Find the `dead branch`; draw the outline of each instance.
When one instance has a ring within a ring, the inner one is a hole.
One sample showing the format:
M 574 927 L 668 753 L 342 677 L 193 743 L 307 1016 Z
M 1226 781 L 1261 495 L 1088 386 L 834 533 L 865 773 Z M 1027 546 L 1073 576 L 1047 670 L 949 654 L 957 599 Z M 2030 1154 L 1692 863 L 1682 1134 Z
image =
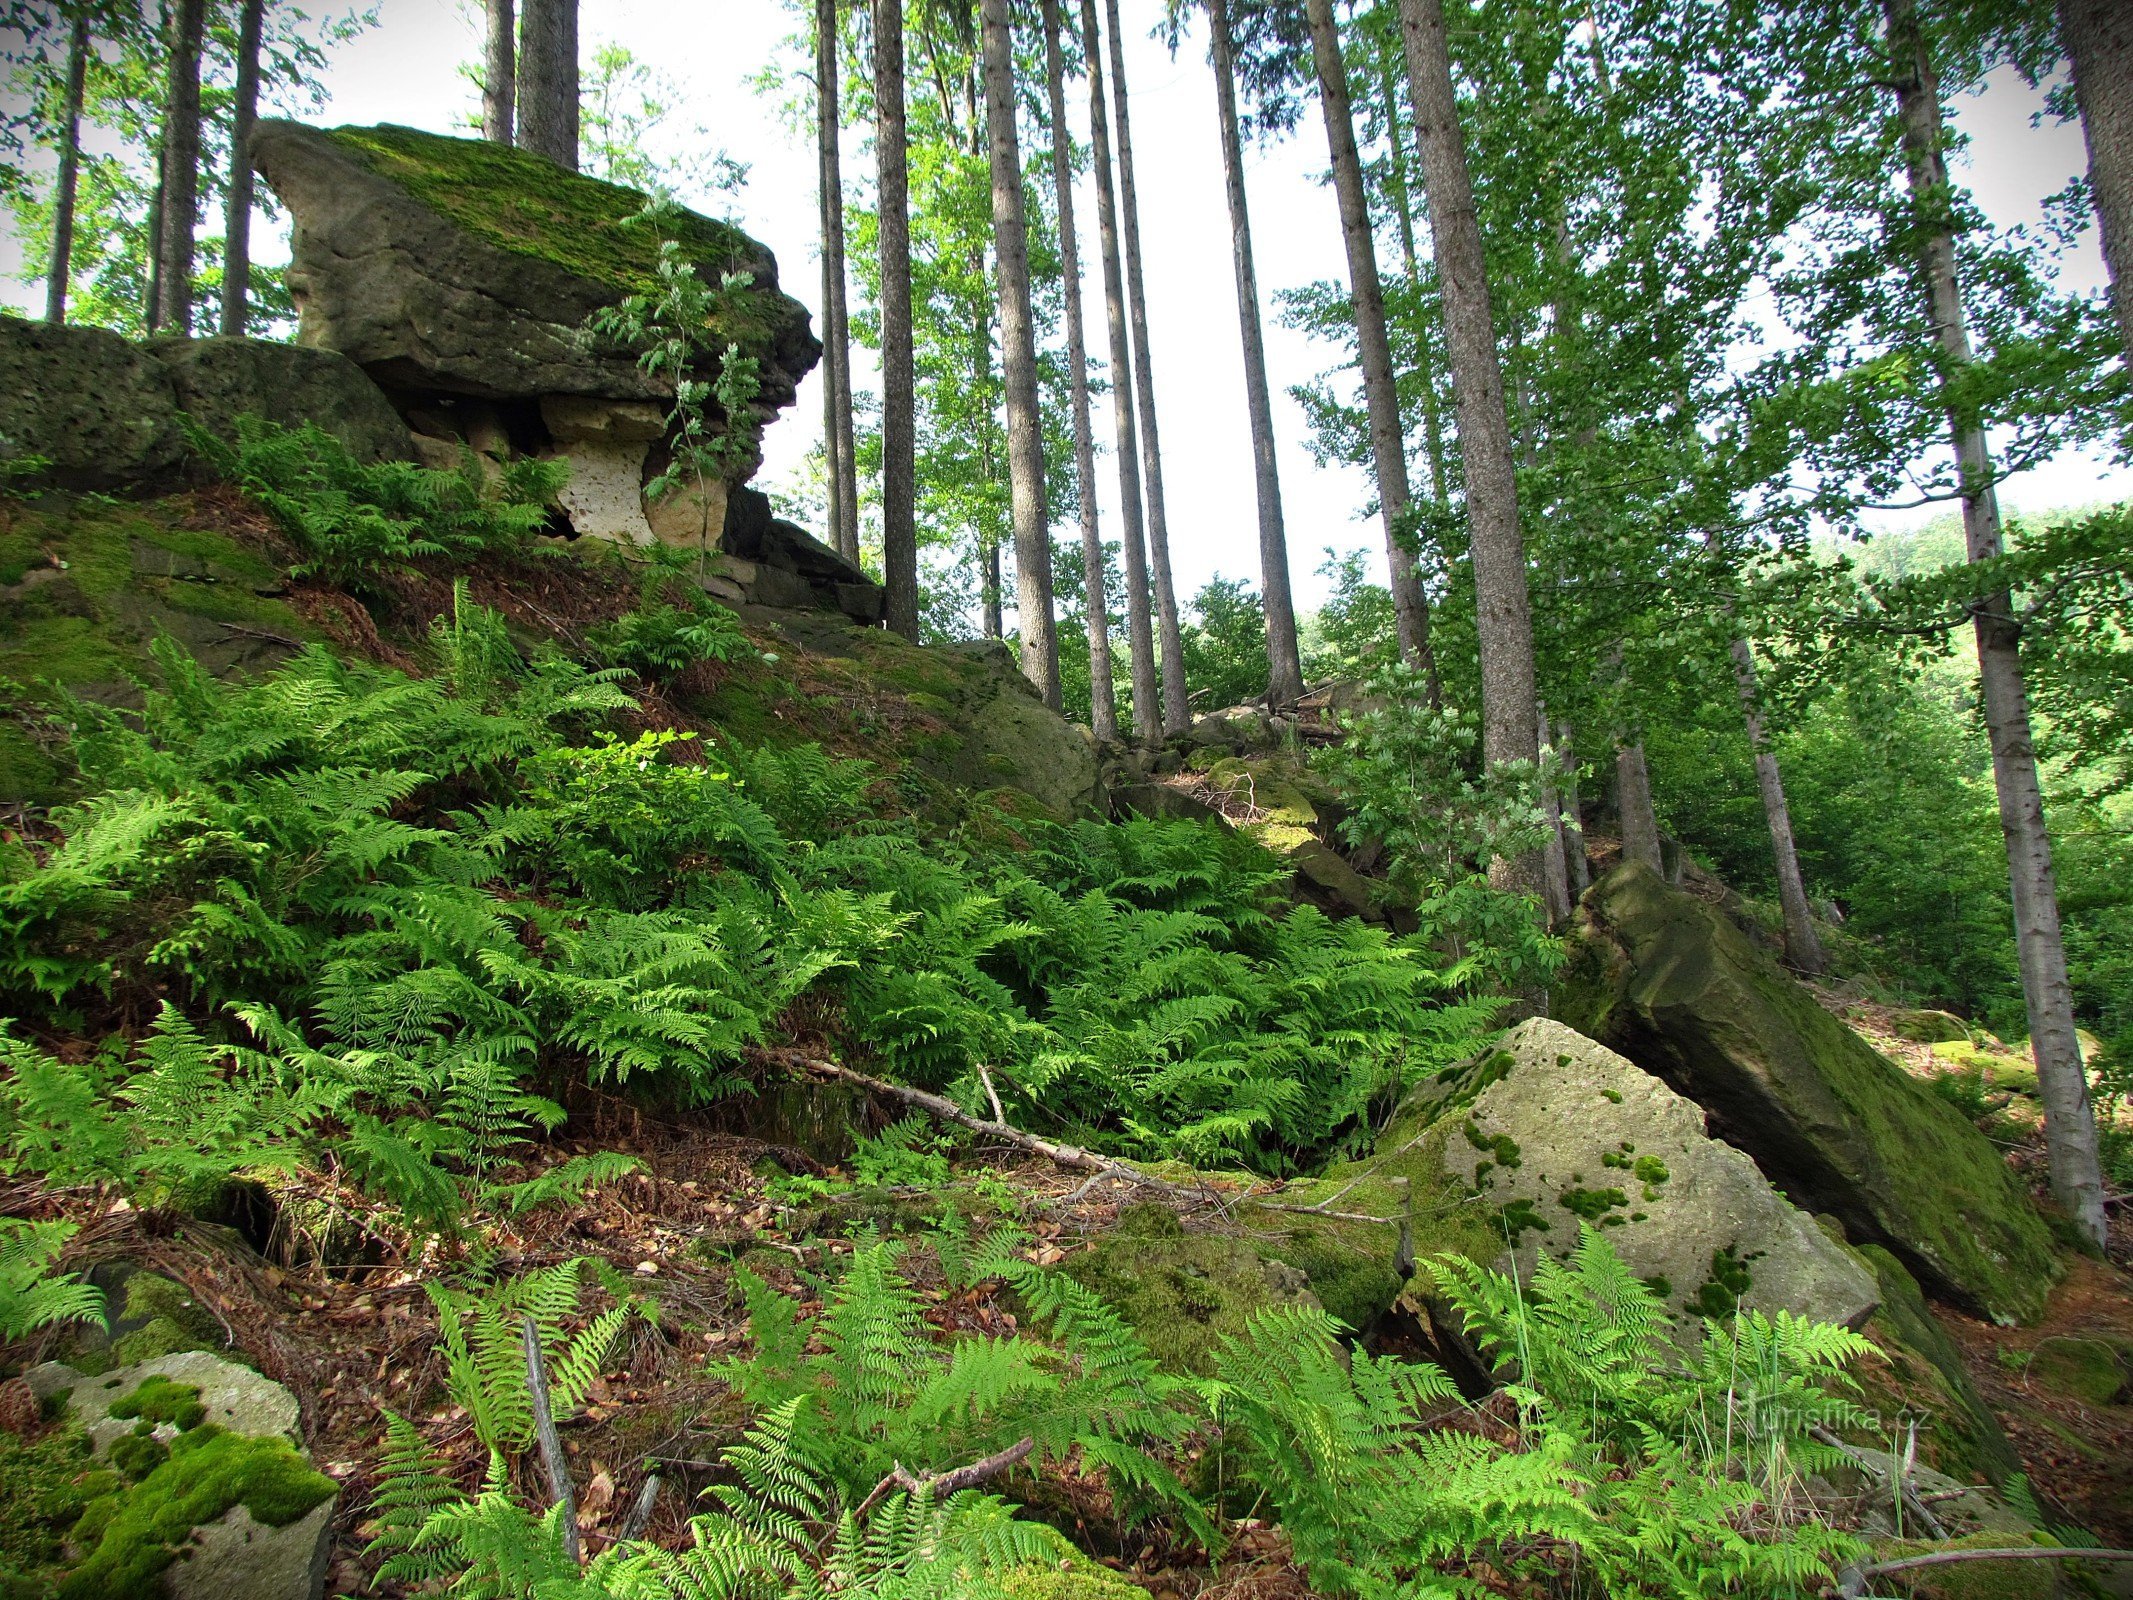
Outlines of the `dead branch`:
M 531 1313 L 522 1313 L 522 1334 L 536 1436 L 548 1481 L 552 1506 L 559 1507 L 564 1550 L 574 1564 L 582 1564 L 582 1546 L 576 1519 L 573 1488 L 569 1468 L 552 1414 L 548 1379 L 537 1325 Z
M 2002 1548 L 1946 1550 L 1846 1568 L 1835 1592 L 1845 1600 L 1856 1600 L 1865 1595 L 1867 1583 L 1873 1578 L 1895 1572 L 1935 1566 L 1986 1560 L 2033 1560 L 2037 1559 L 2123 1561 L 2133 1560 L 2133 1550 L 2028 1546 Z
M 910 1494 L 943 1498 L 992 1478 L 1020 1463 L 1034 1448 L 1034 1438 L 1026 1435 L 1016 1443 L 992 1455 L 940 1474 L 918 1478 L 898 1463 L 881 1479 L 855 1512 L 855 1519 L 862 1518 L 891 1490 L 900 1488 Z

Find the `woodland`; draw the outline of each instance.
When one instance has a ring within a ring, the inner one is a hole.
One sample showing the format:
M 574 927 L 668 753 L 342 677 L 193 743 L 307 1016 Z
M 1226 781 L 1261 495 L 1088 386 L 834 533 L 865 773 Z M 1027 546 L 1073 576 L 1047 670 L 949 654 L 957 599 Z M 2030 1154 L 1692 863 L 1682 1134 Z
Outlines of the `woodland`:
M 405 15 L 259 0 L 15 0 L 0 11 L 0 184 L 27 306 L 0 329 L 0 1600 L 448 1596 L 456 1600 L 1365 1600 L 2133 1594 L 2133 503 L 2002 514 L 2001 486 L 2054 462 L 2133 464 L 2133 11 L 2104 0 L 792 0 L 760 110 L 813 145 L 816 259 L 780 262 L 746 230 L 750 151 L 694 134 L 688 79 L 606 40 L 578 0 L 485 0 L 459 124 L 323 128 L 336 56 Z M 1127 41 L 1159 40 L 1206 94 L 1230 233 L 1209 243 L 1205 292 L 1235 306 L 1243 385 L 1200 404 L 1250 443 L 1255 526 L 1222 531 L 1227 573 L 1186 594 L 1173 576 L 1207 518 L 1167 484 L 1154 366 L 1187 359 L 1148 291 Z M 1967 189 L 1963 111 L 1996 83 L 2041 94 L 2037 125 L 2079 126 L 2087 168 L 2027 226 L 1996 224 Z M 1303 144 L 1336 203 L 1342 276 L 1262 283 L 1252 230 L 1294 225 L 1258 156 Z M 1292 540 L 1276 430 L 1302 418 L 1309 452 L 1368 481 L 1369 553 Z M 821 404 L 821 447 L 782 480 L 763 472 L 765 435 L 802 393 Z M 1267 331 L 1307 334 L 1324 370 L 1276 394 Z

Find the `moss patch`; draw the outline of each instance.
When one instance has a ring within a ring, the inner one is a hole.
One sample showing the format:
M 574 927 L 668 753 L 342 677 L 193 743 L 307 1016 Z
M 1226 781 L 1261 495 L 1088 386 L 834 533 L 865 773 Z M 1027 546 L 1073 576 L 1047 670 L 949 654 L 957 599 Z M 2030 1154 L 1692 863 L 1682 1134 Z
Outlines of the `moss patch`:
M 1920 1449 L 1928 1465 L 1960 1481 L 2004 1483 L 2022 1467 L 1999 1422 L 1972 1384 L 1959 1349 L 1930 1311 L 1915 1280 L 1891 1253 L 1871 1244 L 1855 1252 L 1875 1272 L 1882 1304 L 1864 1331 L 1883 1354 L 1862 1364 L 1859 1373 L 1867 1402 L 1888 1419 L 1908 1414 L 1928 1416 L 1932 1424 L 1919 1433 Z M 1885 1445 L 1887 1438 L 1862 1436 L 1856 1442 Z
M 261 1524 L 279 1528 L 299 1519 L 336 1493 L 334 1482 L 311 1468 L 286 1440 L 243 1438 L 208 1423 L 181 1434 L 162 1463 L 139 1482 L 90 1502 L 73 1530 L 73 1538 L 86 1554 L 55 1590 L 56 1600 L 148 1600 L 161 1591 L 159 1578 L 193 1528 L 215 1520 L 240 1503 Z
M 2046 1561 L 2018 1560 L 1954 1563 L 1889 1575 L 1882 1585 L 1904 1585 L 1903 1592 L 1917 1600 L 2050 1600 L 2061 1592 L 2056 1575 L 2063 1564 Z M 2002 1531 L 1990 1530 L 1939 1543 L 1887 1540 L 1875 1543 L 1872 1560 L 1883 1561 L 1947 1550 L 2005 1548 L 2021 1543 Z
M 0 1574 L 32 1575 L 58 1562 L 64 1538 L 93 1498 L 116 1485 L 111 1473 L 97 1470 L 82 1432 L 73 1428 L 58 1428 L 30 1440 L 0 1429 Z M 47 1592 L 42 1586 L 29 1592 Z
M 206 1414 L 198 1386 L 179 1384 L 160 1373 L 148 1377 L 131 1393 L 110 1406 L 109 1415 L 120 1418 L 138 1418 L 150 1423 L 170 1423 L 182 1432 L 199 1426 Z

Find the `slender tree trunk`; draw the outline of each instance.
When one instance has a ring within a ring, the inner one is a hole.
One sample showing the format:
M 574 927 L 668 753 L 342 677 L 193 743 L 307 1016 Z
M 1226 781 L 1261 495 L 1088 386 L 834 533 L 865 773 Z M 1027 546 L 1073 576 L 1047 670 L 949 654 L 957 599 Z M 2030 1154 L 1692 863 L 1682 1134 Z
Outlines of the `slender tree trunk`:
M 2091 197 L 2097 214 L 2114 305 L 2129 365 L 2133 365 L 2133 14 L 2121 0 L 2057 0 L 2060 39 L 2071 64 L 2087 149 Z
M 1106 0 L 1106 18 L 1110 36 L 1112 87 L 1126 284 L 1135 356 L 1133 385 L 1139 396 L 1138 416 L 1148 540 L 1155 602 L 1155 627 L 1160 646 L 1162 726 L 1165 732 L 1181 732 L 1189 719 L 1179 611 L 1172 578 L 1150 343 L 1138 224 L 1137 194 L 1118 0 Z M 1123 371 L 1113 381 L 1125 382 Z
M 250 229 L 255 183 L 249 155 L 249 141 L 256 116 L 259 82 L 259 57 L 266 0 L 244 0 L 240 15 L 231 132 L 232 157 L 225 216 L 225 238 L 220 327 L 224 335 L 245 335 L 249 321 Z
M 1136 737 L 1153 743 L 1162 733 L 1151 595 L 1145 539 L 1139 445 L 1134 396 L 1135 385 L 1121 257 L 1104 76 L 1102 39 L 1094 0 L 1081 0 L 1083 46 L 1089 74 L 1092 163 L 1096 177 L 1099 245 L 1104 286 L 1116 456 L 1119 476 L 1132 709 Z
M 1400 0 L 1402 33 L 1441 291 L 1464 463 L 1481 662 L 1483 753 L 1488 762 L 1536 760 L 1539 748 L 1530 603 L 1508 423 L 1482 245 L 1452 78 L 1441 0 Z M 1538 872 L 1538 862 L 1515 864 L 1514 875 L 1530 883 Z
M 1565 850 L 1573 898 L 1581 898 L 1591 883 L 1589 859 L 1583 826 L 1578 784 L 1578 769 L 1572 744 L 1573 730 L 1568 721 L 1559 721 L 1556 726 L 1555 744 L 1561 772 L 1561 812 Z
M 1770 743 L 1761 717 L 1756 668 L 1752 649 L 1744 638 L 1735 638 L 1729 647 L 1773 851 L 1785 931 L 1784 936 L 1788 961 L 1797 971 L 1816 976 L 1826 970 L 1826 959 L 1816 932 L 1805 888 L 1779 763 Z
M 160 330 L 163 274 L 163 218 L 166 186 L 162 168 L 161 142 L 159 137 L 155 153 L 157 176 L 151 193 L 146 224 L 146 280 L 143 301 L 143 325 L 145 332 L 152 335 Z
M 1068 373 L 1075 448 L 1076 484 L 1083 552 L 1086 625 L 1091 675 L 1091 727 L 1098 739 L 1115 740 L 1118 733 L 1108 620 L 1104 555 L 1096 501 L 1094 443 L 1088 387 L 1088 365 L 1074 208 L 1071 135 L 1067 124 L 1059 0 L 1042 0 L 1048 105 L 1052 131 L 1052 159 L 1067 339 Z
M 836 356 L 832 332 L 830 254 L 826 245 L 829 229 L 830 198 L 827 187 L 821 181 L 821 164 L 818 151 L 818 234 L 823 243 L 818 252 L 824 340 L 820 372 L 821 377 L 825 498 L 826 543 L 842 552 L 846 538 L 842 525 L 841 472 L 838 451 Z
M 70 34 L 60 134 L 59 162 L 55 185 L 51 256 L 47 274 L 46 321 L 63 324 L 71 278 L 71 259 L 79 176 L 80 128 L 90 34 L 86 12 L 75 17 Z
M 1350 275 L 1359 355 L 1402 660 L 1424 672 L 1434 692 L 1436 670 L 1431 647 L 1428 610 L 1405 529 L 1411 503 L 1404 427 L 1400 411 L 1369 208 L 1354 131 L 1350 92 L 1332 0 L 1307 0 L 1306 8 Z
M 198 188 L 201 153 L 200 76 L 206 6 L 204 0 L 179 0 L 172 21 L 161 156 L 162 188 L 159 216 L 159 265 L 156 327 L 183 335 L 190 334 L 193 302 L 194 237 L 198 219 Z
M 1022 174 L 1016 123 L 1013 45 L 1009 0 L 981 0 L 981 30 L 1000 314 L 1022 670 L 1051 708 L 1059 709 L 1061 696 L 1054 624 L 1048 519 Z
M 859 542 L 853 402 L 841 168 L 841 115 L 839 107 L 838 0 L 816 0 L 818 111 L 818 145 L 824 228 L 822 243 L 827 294 L 824 310 L 829 357 L 827 371 L 834 399 L 833 493 L 836 506 L 834 521 L 836 548 L 856 565 L 859 558 Z
M 883 471 L 882 504 L 886 625 L 914 642 L 920 634 L 915 502 L 915 390 L 909 237 L 902 0 L 875 0 L 873 34 L 883 407 L 882 418 Z
M 1543 898 L 1551 928 L 1560 928 L 1567 923 L 1573 903 L 1569 880 L 1568 847 L 1558 780 L 1560 765 L 1552 750 L 1545 750 L 1541 768 L 1541 806 L 1548 833 L 1543 852 Z M 1536 719 L 1544 737 L 1549 724 L 1544 704 L 1536 707 Z
M 1003 606 L 999 532 L 990 499 L 980 507 L 977 535 L 980 570 L 981 632 L 988 639 L 1004 638 Z M 975 351 L 978 394 L 989 398 L 994 391 L 991 318 L 985 318 L 976 330 Z M 999 482 L 999 464 L 995 457 L 988 402 L 986 424 L 980 428 L 980 465 L 984 484 L 989 488 Z M 983 274 L 982 252 L 977 269 Z
M 1656 872 L 1664 873 L 1663 857 L 1645 751 L 1641 739 L 1625 739 L 1616 746 L 1617 793 L 1623 859 L 1642 863 Z
M 2007 590 L 1981 595 L 1972 607 L 1982 695 L 2011 882 L 2019 958 L 2045 1124 L 2053 1193 L 2083 1236 L 2100 1250 L 2105 1240 L 2102 1179 L 2096 1131 L 2075 1023 L 2048 831 L 2032 738 L 2017 619 Z M 1953 234 L 1945 219 L 1948 189 L 1938 85 L 1912 0 L 1884 0 L 1906 163 L 1913 194 L 1925 221 L 1921 266 L 1922 288 L 1947 372 L 1951 437 L 1962 478 L 1965 540 L 1971 562 L 1993 561 L 2003 553 L 2002 528 L 1993 484 L 1994 470 L 1982 422 L 1953 381 L 1973 362 L 1959 286 Z
M 1268 704 L 1276 708 L 1293 706 L 1302 695 L 1303 686 L 1288 563 L 1286 538 L 1236 102 L 1234 51 L 1226 0 L 1207 0 L 1221 148 L 1232 233 L 1232 250 L 1255 481 L 1269 667 Z
M 520 7 L 520 47 L 517 77 L 519 146 L 575 172 L 579 165 L 580 110 L 577 0 L 524 0 Z
M 487 141 L 510 147 L 514 142 L 514 114 L 516 94 L 516 18 L 514 0 L 486 0 L 484 54 L 482 135 Z

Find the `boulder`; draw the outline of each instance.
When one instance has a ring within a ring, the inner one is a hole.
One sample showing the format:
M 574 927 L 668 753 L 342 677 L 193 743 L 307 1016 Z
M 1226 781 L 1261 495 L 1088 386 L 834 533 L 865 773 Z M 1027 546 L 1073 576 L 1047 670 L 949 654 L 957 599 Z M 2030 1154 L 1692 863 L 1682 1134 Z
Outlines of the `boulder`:
M 175 479 L 184 456 L 184 441 L 176 420 L 177 402 L 167 369 L 147 349 L 105 329 L 59 326 L 0 315 L 0 464 L 38 456 L 49 464 L 28 478 L 29 485 L 79 491 L 109 492 L 162 486 Z
M 2047 1228 L 1997 1151 L 1957 1110 L 1889 1061 L 1819 1003 L 1714 907 L 1634 863 L 1618 867 L 1593 886 L 1582 903 L 1577 945 L 1556 996 L 1558 1014 L 1621 1052 L 1702 1107 L 1714 1134 L 1751 1155 L 1768 1179 L 1799 1205 L 1835 1216 L 1854 1242 L 1883 1244 L 1930 1292 L 1976 1313 L 2004 1320 L 2034 1317 L 2060 1270 Z
M 162 1356 L 90 1377 L 50 1362 L 27 1375 L 42 1397 L 66 1389 L 68 1417 L 85 1431 L 100 1454 L 116 1438 L 134 1430 L 133 1420 L 109 1415 L 112 1409 L 153 1377 L 198 1389 L 205 1421 L 249 1437 L 295 1437 L 299 1418 L 298 1404 L 288 1389 L 248 1368 L 210 1352 L 195 1350 Z
M 1604 1231 L 1624 1262 L 1682 1314 L 1720 1316 L 1740 1306 L 1858 1327 L 1874 1312 L 1879 1298 L 1873 1275 L 1772 1188 L 1748 1156 L 1705 1135 L 1701 1110 L 1626 1058 L 1552 1020 L 1536 1018 L 1517 1025 L 1479 1060 L 1416 1091 L 1393 1125 L 1427 1123 L 1446 1172 L 1485 1199 L 1512 1237 L 1522 1278 L 1540 1249 L 1567 1256 L 1584 1222 Z
M 244 1505 L 233 1506 L 218 1519 L 194 1529 L 189 1545 L 163 1574 L 164 1589 L 172 1600 L 317 1600 L 323 1595 L 331 1557 L 331 1528 L 337 1501 L 327 1499 L 284 1527 L 260 1523 Z
M 581 176 L 532 153 L 390 125 L 326 130 L 268 118 L 251 135 L 252 160 L 294 218 L 289 286 L 299 311 L 299 342 L 344 352 L 389 389 L 535 402 L 558 394 L 630 401 L 663 401 L 671 387 L 640 369 L 632 351 L 595 339 L 584 326 L 594 312 L 653 285 L 662 238 L 673 238 L 709 289 L 734 272 L 752 277 L 732 326 L 711 330 L 711 345 L 733 337 L 755 345 L 762 357 L 760 405 L 773 409 L 787 404 L 821 353 L 804 307 L 778 289 L 776 261 L 765 247 L 730 225 L 677 208 L 660 224 L 637 220 L 647 201 L 642 193 Z
M 227 441 L 236 439 L 236 418 L 249 413 L 290 428 L 311 424 L 337 437 L 357 459 L 368 462 L 413 459 L 414 451 L 408 428 L 382 392 L 357 365 L 339 353 L 250 338 L 154 338 L 145 347 L 170 377 L 176 406 L 204 430 Z

